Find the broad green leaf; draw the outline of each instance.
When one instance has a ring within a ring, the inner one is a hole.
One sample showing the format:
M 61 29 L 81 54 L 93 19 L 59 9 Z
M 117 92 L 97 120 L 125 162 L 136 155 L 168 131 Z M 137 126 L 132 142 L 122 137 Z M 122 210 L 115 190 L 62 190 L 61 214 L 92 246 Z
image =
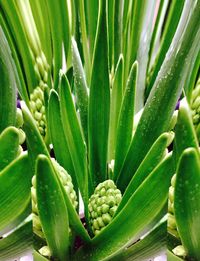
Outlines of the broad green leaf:
M 114 170 L 114 179 L 116 180 L 118 176 L 120 170 L 122 166 L 132 139 L 133 127 L 134 112 L 135 96 L 136 87 L 138 74 L 138 64 L 136 61 L 132 66 L 129 76 L 127 80 L 126 88 L 124 94 L 122 103 L 119 115 L 119 118 L 117 126 L 116 143 L 115 159 Z
M 30 169 L 30 165 L 29 160 L 27 155 L 23 155 L 18 158 L 10 164 L 0 172 L 0 229 L 1 233 L 7 229 L 7 227 L 13 228 L 13 224 L 15 225 L 19 224 L 23 220 L 19 220 L 23 217 L 24 220 L 24 212 L 27 216 L 27 210 L 30 214 L 30 195 L 31 179 L 33 174 Z
M 180 23 L 165 59 L 150 95 L 147 101 L 142 115 L 131 144 L 117 182 L 119 188 L 123 193 L 132 176 L 135 172 L 148 151 L 154 142 L 159 136 L 163 132 L 167 131 L 169 127 L 169 123 L 173 113 L 177 101 L 190 69 L 190 62 L 197 57 L 200 49 L 199 41 L 200 37 L 199 17 L 200 2 L 193 2 L 193 8 L 190 9 L 190 15 L 185 25 L 185 13 L 183 12 Z M 186 5 L 184 11 L 188 12 Z
M 179 257 L 174 255 L 171 251 L 167 250 L 167 260 L 170 261 L 181 261 L 184 260 Z
M 49 247 L 52 252 L 52 256 L 61 260 L 68 260 L 69 248 L 69 229 L 68 212 L 65 203 L 62 191 L 58 179 L 51 163 L 48 158 L 44 155 L 39 155 L 37 160 L 36 185 L 36 192 L 38 205 L 38 209 L 39 215 L 44 233 Z
M 175 158 L 175 163 L 177 164 L 179 160 L 181 155 L 185 149 L 189 147 L 198 148 L 198 142 L 193 124 L 191 115 L 191 111 L 188 104 L 186 99 L 185 98 L 181 101 L 180 105 L 177 122 L 176 124 L 175 131 L 174 151 L 173 151 Z
M 88 198 L 88 178 L 87 161 L 86 146 L 77 116 L 76 111 L 74 106 L 69 84 L 67 79 L 65 75 L 61 75 L 60 84 L 60 99 L 61 117 L 64 131 L 68 146 L 71 157 L 72 160 L 78 186 L 82 195 L 84 202 L 87 202 Z
M 17 129 L 14 127 L 8 127 L 1 133 L 0 138 L 0 171 L 7 166 L 16 158 L 18 150 L 19 144 L 19 136 L 18 129 Z
M 16 2 L 15 4 L 14 0 L 7 1 L 4 0 L 0 2 L 0 5 L 2 9 L 5 13 L 5 18 L 9 27 L 9 31 L 13 36 L 14 42 L 15 40 L 16 47 L 20 54 L 20 58 L 22 61 L 23 67 L 25 72 L 27 84 L 28 86 L 29 92 L 32 92 L 35 87 L 36 85 L 37 87 L 37 81 L 36 74 L 35 74 L 33 61 L 25 32 L 21 23 L 18 11 L 16 7 Z
M 0 82 L 0 133 L 7 127 L 10 125 L 15 125 L 16 117 L 16 84 L 17 83 L 16 76 L 16 69 L 12 59 L 11 51 L 4 35 L 1 28 L 0 29 L 0 73 L 1 77 Z
M 117 215 L 128 201 L 129 199 L 132 195 L 137 189 L 145 180 L 152 171 L 156 168 L 163 158 L 164 154 L 165 154 L 165 150 L 171 141 L 173 137 L 174 136 L 170 133 L 163 133 L 154 143 L 144 159 L 134 175 L 131 180 L 127 188 L 126 189 L 121 202 L 115 214 L 116 215 Z
M 72 38 L 72 61 L 73 65 L 74 83 L 75 93 L 77 106 L 78 106 L 80 117 L 82 128 L 84 135 L 86 143 L 87 145 L 88 143 L 88 89 L 85 75 L 81 60 L 76 42 L 74 38 Z
M 161 254 L 166 250 L 166 222 L 163 222 L 160 224 L 155 228 L 146 236 L 142 239 L 127 248 L 126 248 L 118 255 L 117 255 L 112 259 L 110 260 L 117 261 L 130 261 L 134 260 L 135 261 L 148 260 Z
M 182 12 L 183 8 L 185 2 L 189 2 L 187 4 L 189 3 L 188 10 L 188 12 L 191 7 L 189 6 L 193 3 L 188 1 L 180 0 L 182 1 L 172 1 L 170 7 L 169 13 L 167 17 L 167 22 L 166 20 L 164 31 L 161 40 L 160 48 L 155 61 L 153 73 L 147 90 L 148 96 L 151 90 L 156 79 L 158 73 L 160 69 L 165 58 L 165 56 L 169 48 L 176 31 Z M 185 15 L 185 21 L 187 18 L 187 12 Z
M 54 152 L 56 156 L 57 161 L 59 162 L 61 166 L 65 168 L 70 175 L 72 176 L 73 183 L 77 188 L 77 183 L 76 178 L 72 161 L 69 149 L 66 138 L 64 132 L 62 123 L 61 119 L 60 108 L 59 98 L 58 95 L 55 90 L 52 90 L 50 94 L 49 103 L 49 113 L 48 111 L 49 117 L 49 126 L 51 139 L 53 146 Z
M 116 68 L 112 86 L 111 95 L 110 114 L 109 132 L 109 136 L 108 155 L 108 159 L 109 163 L 113 158 L 114 160 L 115 153 L 116 139 L 117 131 L 117 127 L 118 121 L 121 105 L 123 94 L 123 80 L 124 64 L 124 60 L 122 55 L 120 55 Z
M 0 260 L 2 261 L 15 260 L 21 257 L 31 253 L 33 240 L 32 239 L 32 223 L 33 222 L 29 221 L 22 225 L 13 232 L 4 238 L 1 238 L 0 243 Z
M 166 203 L 168 195 L 168 190 L 170 183 L 171 178 L 173 174 L 172 163 L 172 157 L 168 156 L 161 166 L 154 171 L 149 176 L 141 185 L 132 196 L 127 203 L 123 210 L 103 229 L 101 233 L 94 237 L 91 243 L 88 248 L 86 247 L 82 249 L 78 254 L 87 259 L 89 257 L 91 261 L 96 260 L 104 260 L 105 258 L 109 259 L 119 251 L 126 247 L 137 240 L 140 234 L 155 218 Z M 111 234 L 112 236 L 112 241 L 111 238 Z
M 183 153 L 179 162 L 176 179 L 174 197 L 174 206 L 175 216 L 179 233 L 181 238 L 182 243 L 189 257 L 199 261 L 200 257 L 200 251 L 199 253 L 200 245 L 200 236 L 198 232 L 200 229 L 200 221 L 199 223 L 200 215 L 200 159 L 199 154 L 197 150 L 193 148 L 187 148 Z
M 108 134 L 109 128 L 110 94 L 109 79 L 108 56 L 107 29 L 106 14 L 106 1 L 100 1 L 100 8 L 98 20 L 98 26 L 95 45 L 94 55 L 93 62 L 93 66 L 91 80 L 89 103 L 89 127 L 88 131 L 89 135 L 88 142 L 89 140 L 89 162 L 90 174 L 92 181 L 93 186 L 96 187 L 97 184 L 105 180 L 107 176 L 107 166 Z

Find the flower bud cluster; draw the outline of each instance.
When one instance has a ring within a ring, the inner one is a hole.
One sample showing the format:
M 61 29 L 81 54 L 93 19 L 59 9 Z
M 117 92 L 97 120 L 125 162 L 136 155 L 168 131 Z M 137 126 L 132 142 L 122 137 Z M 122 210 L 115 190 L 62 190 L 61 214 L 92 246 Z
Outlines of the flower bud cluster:
M 35 62 L 34 69 L 36 74 L 39 81 L 41 80 L 46 83 L 47 83 L 48 79 L 48 74 L 49 66 L 47 61 L 46 58 L 45 54 L 41 51 L 39 55 L 36 55 L 38 56 L 34 58 Z
M 23 149 L 21 145 L 25 142 L 26 137 L 25 133 L 22 128 L 24 123 L 21 109 L 19 108 L 17 108 L 16 115 L 16 128 L 17 126 L 19 133 L 18 131 L 19 135 L 19 146 L 17 156 L 20 156 L 23 151 Z
M 56 160 L 52 158 L 52 162 L 55 169 L 70 199 L 75 209 L 78 205 L 76 193 L 73 186 L 71 177 L 64 168 L 59 165 L 56 161 Z M 32 199 L 32 213 L 33 227 L 33 231 L 36 235 L 45 240 L 45 235 L 44 235 L 38 211 L 37 199 L 36 190 L 36 176 L 34 175 L 32 179 L 31 195 Z M 48 246 L 43 246 L 39 251 L 42 255 L 47 256 L 49 256 L 51 252 Z M 69 231 L 71 231 L 70 228 Z
M 91 226 L 94 233 L 96 235 L 106 226 L 109 224 L 113 217 L 121 201 L 122 197 L 122 195 L 120 191 L 116 186 L 112 180 L 107 180 L 98 185 L 95 190 L 94 193 L 89 200 L 89 211 Z
M 174 191 L 176 179 L 176 174 L 174 174 L 171 180 L 171 185 L 169 189 L 168 209 L 168 220 L 167 224 L 168 230 L 172 235 L 178 238 L 180 238 L 179 233 L 177 227 L 177 225 L 174 213 Z M 183 246 L 181 245 L 179 245 L 172 249 L 172 252 L 176 255 L 181 257 L 185 257 L 186 256 L 186 252 Z
M 197 82 L 196 86 L 193 91 L 192 93 L 191 104 L 192 115 L 193 123 L 195 127 L 197 134 L 198 138 L 200 138 L 200 78 Z
M 171 180 L 171 185 L 169 189 L 169 193 L 168 206 L 168 229 L 174 236 L 179 237 L 178 233 L 177 228 L 176 222 L 174 214 L 174 191 L 176 176 L 176 174 L 174 174 Z
M 44 100 L 44 90 L 47 85 L 42 81 L 41 81 L 39 85 L 40 86 L 37 86 L 31 94 L 30 97 L 30 105 L 33 116 L 36 122 L 38 128 L 42 136 L 45 136 L 46 132 L 46 118 Z

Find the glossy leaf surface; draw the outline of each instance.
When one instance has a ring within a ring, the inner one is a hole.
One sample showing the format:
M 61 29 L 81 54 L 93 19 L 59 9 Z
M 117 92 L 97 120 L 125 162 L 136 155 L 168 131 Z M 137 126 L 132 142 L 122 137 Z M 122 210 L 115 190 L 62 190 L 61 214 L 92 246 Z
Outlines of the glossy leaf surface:
M 1 133 L 0 138 L 0 171 L 5 167 L 9 165 L 15 158 L 17 155 L 19 143 L 19 137 L 18 130 L 14 127 L 8 127 Z
M 93 66 L 91 80 L 89 103 L 89 159 L 90 175 L 93 180 L 93 185 L 95 188 L 97 184 L 105 180 L 107 175 L 107 152 L 108 138 L 109 124 L 110 102 L 109 72 L 108 63 L 108 52 L 107 33 L 106 10 L 106 1 L 100 1 L 100 9 L 98 21 L 98 27 L 97 31 L 93 62 Z
M 144 108 L 144 110 L 134 136 L 129 150 L 122 168 L 117 182 L 120 189 L 124 191 L 132 176 L 137 169 L 139 165 L 154 142 L 162 132 L 167 131 L 169 127 L 169 123 L 182 88 L 190 69 L 190 64 L 198 55 L 200 48 L 199 41 L 200 37 L 199 16 L 200 2 L 196 1 L 190 11 L 190 16 L 185 26 L 185 17 L 183 12 L 180 23 L 164 61 L 160 70 L 153 88 Z M 185 12 L 188 11 L 185 6 Z M 184 62 L 185 66 L 182 66 Z
M 47 157 L 43 155 L 39 155 L 37 161 L 36 186 L 36 191 L 38 206 L 39 215 L 44 233 L 48 244 L 52 252 L 52 255 L 61 260 L 65 260 L 68 259 L 69 243 L 69 227 L 68 214 L 63 195 L 58 179 L 52 165 Z
M 193 148 L 187 148 L 183 153 L 179 163 L 177 173 L 175 186 L 174 199 L 174 206 L 175 216 L 179 233 L 183 244 L 189 257 L 199 261 L 200 258 L 200 251 L 199 253 L 200 245 L 200 238 L 199 233 L 196 232 L 200 230 L 200 199 L 200 161 L 199 152 Z
M 25 218 L 23 214 L 27 215 L 27 207 L 30 212 L 30 192 L 32 173 L 27 155 L 23 155 L 18 158 L 0 172 L 0 184 L 4 184 L 0 186 L 0 231 L 2 231 L 9 227 L 13 228 L 13 224 L 16 225 L 22 221 L 21 218 Z

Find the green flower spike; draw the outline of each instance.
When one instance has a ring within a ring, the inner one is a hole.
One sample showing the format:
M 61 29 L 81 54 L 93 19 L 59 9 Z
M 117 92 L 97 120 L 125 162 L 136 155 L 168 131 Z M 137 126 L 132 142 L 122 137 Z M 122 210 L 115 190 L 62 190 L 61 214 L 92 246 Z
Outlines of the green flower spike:
M 112 180 L 107 180 L 98 185 L 95 190 L 94 193 L 89 200 L 89 210 L 90 220 L 93 232 L 96 235 L 107 225 L 109 224 L 117 209 L 121 201 L 122 197 L 122 195 L 120 191 L 116 186 Z
M 77 199 L 77 196 L 73 186 L 71 177 L 64 168 L 60 166 L 58 162 L 53 158 L 52 157 L 52 162 L 55 169 L 60 179 L 60 180 L 64 187 L 75 209 L 78 205 Z M 32 209 L 33 215 L 32 213 L 33 225 L 33 230 L 35 234 L 41 238 L 45 239 L 45 236 L 43 232 L 41 222 L 39 217 L 37 204 L 36 187 L 36 176 L 34 175 L 32 179 L 32 186 L 31 190 L 32 202 Z M 49 256 L 50 250 L 47 246 L 43 246 L 39 251 L 42 255 L 47 256 Z
M 192 114 L 193 123 L 195 127 L 197 134 L 199 140 L 200 138 L 200 77 L 197 82 L 196 86 L 193 91 L 192 94 L 191 104 Z
M 43 82 L 41 81 L 40 85 L 35 88 L 33 92 L 30 96 L 30 105 L 32 113 L 37 125 L 40 132 L 43 137 L 45 136 L 46 132 L 46 119 L 44 101 L 44 92 L 45 86 L 48 86 Z

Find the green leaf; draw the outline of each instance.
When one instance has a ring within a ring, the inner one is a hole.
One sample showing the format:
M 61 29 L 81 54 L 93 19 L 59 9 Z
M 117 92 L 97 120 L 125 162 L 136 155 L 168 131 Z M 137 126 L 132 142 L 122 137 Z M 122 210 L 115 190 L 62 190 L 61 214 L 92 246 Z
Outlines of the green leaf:
M 194 6 L 190 11 L 190 15 L 187 21 L 187 25 L 185 25 L 185 14 L 183 13 L 180 23 L 160 71 L 150 95 L 147 101 L 142 115 L 131 144 L 117 182 L 119 188 L 123 193 L 132 176 L 135 172 L 148 151 L 154 142 L 162 132 L 168 131 L 170 121 L 177 101 L 190 69 L 190 62 L 197 57 L 200 49 L 199 40 L 200 36 L 199 17 L 200 1 L 194 2 Z
M 87 145 L 88 143 L 88 91 L 89 91 L 87 86 L 86 79 L 84 71 L 81 60 L 76 42 L 74 38 L 72 38 L 72 61 L 73 65 L 74 83 L 75 93 L 76 97 L 76 101 L 79 111 L 82 128 L 84 135 L 86 143 Z
M 30 170 L 30 165 L 29 160 L 27 155 L 23 155 L 15 160 L 0 172 L 0 185 L 1 183 L 0 190 L 0 229 L 1 233 L 7 231 L 5 230 L 13 228 L 13 226 L 18 224 L 25 218 L 24 214 L 27 215 L 27 210 L 30 214 L 30 195 L 31 179 L 33 174 Z
M 24 102 L 22 100 L 21 105 L 24 121 L 24 128 L 26 135 L 26 140 L 31 160 L 32 168 L 35 169 L 35 163 L 36 159 L 39 154 L 43 154 L 47 156 L 49 155 L 47 148 L 40 133 L 38 129 L 35 121 L 29 110 Z
M 49 247 L 52 252 L 52 256 L 61 260 L 67 260 L 69 252 L 69 227 L 68 214 L 63 195 L 58 179 L 51 163 L 49 159 L 44 155 L 39 155 L 37 162 L 36 185 L 36 192 L 38 205 L 38 209 L 39 215 L 44 233 Z
M 36 74 L 34 70 L 34 66 L 33 61 L 31 54 L 30 49 L 26 35 L 20 20 L 19 14 L 16 7 L 16 3 L 12 0 L 8 2 L 6 1 L 2 1 L 1 0 L 0 5 L 2 9 L 5 13 L 5 18 L 9 27 L 9 31 L 12 36 L 15 43 L 17 49 L 20 54 L 20 58 L 18 59 L 22 61 L 22 62 L 25 73 L 26 81 L 28 86 L 29 92 L 32 92 L 35 87 L 36 85 L 37 87 L 37 81 Z
M 175 216 L 179 233 L 181 238 L 182 243 L 189 257 L 199 261 L 200 257 L 200 251 L 199 253 L 200 245 L 200 234 L 196 232 L 200 230 L 200 224 L 199 220 L 200 214 L 200 168 L 200 159 L 199 154 L 197 150 L 193 148 L 187 148 L 183 153 L 179 162 L 176 178 L 174 197 L 174 206 Z
M 15 260 L 31 252 L 32 248 L 33 239 L 32 238 L 32 222 L 28 221 L 6 237 L 5 238 L 1 238 L 0 243 L 0 260 L 2 261 Z
M 88 34 L 89 44 L 90 42 L 90 49 L 89 47 L 90 53 L 90 57 L 94 56 L 93 55 L 94 48 L 95 42 L 96 33 L 97 27 L 98 17 L 99 5 L 99 1 L 85 1 L 85 6 L 86 14 L 86 22 Z
M 83 0 L 76 0 L 77 5 L 76 6 L 77 10 L 78 8 L 80 23 L 80 28 L 81 34 L 82 44 L 84 59 L 85 63 L 84 63 L 86 74 L 87 83 L 89 84 L 90 83 L 91 71 L 91 65 L 90 48 L 88 43 L 87 32 L 86 24 L 85 7 L 85 1 Z
M 19 144 L 19 136 L 18 129 L 17 129 L 14 127 L 8 127 L 1 133 L 0 138 L 0 171 L 7 166 L 16 158 L 18 150 Z
M 109 134 L 108 156 L 108 161 L 110 162 L 113 158 L 114 160 L 115 153 L 116 139 L 117 131 L 117 127 L 120 110 L 122 101 L 123 93 L 123 78 L 124 64 L 124 60 L 122 55 L 120 55 L 116 68 L 112 87 L 111 94 L 110 114 Z
M 156 168 L 163 158 L 164 154 L 166 153 L 165 150 L 171 141 L 173 137 L 174 136 L 170 133 L 163 133 L 154 143 L 144 159 L 134 175 L 131 180 L 127 188 L 126 189 L 121 202 L 120 203 L 116 212 L 115 215 L 117 215 L 128 201 L 129 199 L 132 195 L 151 173 Z
M 1 76 L 0 85 L 0 118 L 1 116 L 0 125 L 0 133 L 7 127 L 10 125 L 15 125 L 16 117 L 16 84 L 17 83 L 16 76 L 16 69 L 12 59 L 11 52 L 7 41 L 6 40 L 5 36 L 3 33 L 1 27 L 0 30 L 0 72 Z
M 56 89 L 58 88 L 59 78 L 59 71 L 62 67 L 62 35 L 63 37 L 62 31 L 64 24 L 63 26 L 62 16 L 60 15 L 63 11 L 61 7 L 61 1 L 57 2 L 53 0 L 45 0 L 47 11 L 48 9 L 48 16 L 50 24 L 51 36 L 53 51 L 53 59 L 54 63 L 53 66 L 53 70 L 54 88 Z
M 191 113 L 191 111 L 188 104 L 186 99 L 185 98 L 181 101 L 180 105 L 177 122 L 176 124 L 175 131 L 174 151 L 173 151 L 175 159 L 175 163 L 177 164 L 179 160 L 181 155 L 186 148 L 191 147 L 198 149 L 197 148 L 199 147 L 198 142 L 193 124 Z
M 62 123 L 61 119 L 60 108 L 59 98 L 58 95 L 55 90 L 51 90 L 50 94 L 49 103 L 49 113 L 48 111 L 49 119 L 49 126 L 51 139 L 53 146 L 54 152 L 56 156 L 56 160 L 60 163 L 60 165 L 66 169 L 68 173 L 72 176 L 73 183 L 74 185 L 77 183 L 73 165 L 69 149 L 66 138 L 64 132 Z
M 87 259 L 89 257 L 91 261 L 96 260 L 102 260 L 105 258 L 110 258 L 118 252 L 137 240 L 140 235 L 157 216 L 160 212 L 163 207 L 166 203 L 168 195 L 168 190 L 170 183 L 171 178 L 173 174 L 172 163 L 172 157 L 168 156 L 164 162 L 157 168 L 149 176 L 141 185 L 132 196 L 129 200 L 126 205 L 120 213 L 103 229 L 101 233 L 94 237 L 91 243 L 88 247 L 83 248 L 78 254 Z M 111 238 L 111 234 L 112 236 L 112 241 Z
M 107 161 L 108 139 L 109 124 L 110 98 L 109 76 L 108 59 L 107 27 L 106 18 L 106 1 L 100 1 L 100 8 L 98 20 L 98 26 L 96 38 L 94 55 L 93 62 L 93 66 L 91 80 L 89 103 L 89 127 L 88 131 L 89 135 L 89 162 L 90 174 L 92 181 L 93 186 L 96 187 L 96 185 L 105 180 L 107 176 Z
M 116 180 L 118 176 L 120 170 L 122 166 L 132 139 L 133 128 L 134 110 L 135 98 L 135 94 L 138 72 L 138 64 L 136 61 L 132 66 L 128 79 L 127 78 L 127 83 L 119 115 L 119 118 L 117 126 L 116 147 L 115 155 L 114 174 L 114 179 Z
M 182 12 L 184 4 L 187 1 L 182 0 L 180 1 L 172 1 L 171 4 L 169 12 L 166 23 L 164 24 L 165 26 L 163 34 L 161 40 L 160 48 L 155 61 L 153 73 L 147 90 L 148 94 L 149 94 L 151 90 L 156 79 L 158 73 L 160 69 L 165 58 L 165 56 L 169 48 L 177 28 Z M 185 15 L 185 21 L 187 18 L 187 12 Z M 189 5 L 188 8 L 188 13 L 191 7 Z
M 144 107 L 144 100 L 145 96 L 144 95 L 146 81 L 145 83 L 149 55 L 150 43 L 153 31 L 153 22 L 155 15 L 155 10 L 157 1 L 147 0 L 149 1 L 144 1 L 146 6 L 145 7 L 144 14 L 138 19 L 142 20 L 142 24 L 141 31 L 139 35 L 139 41 L 136 59 L 137 60 L 139 65 L 137 82 L 136 95 L 137 98 L 135 102 L 135 111 L 137 112 Z M 133 39 L 133 43 L 135 46 L 135 43 Z M 137 2 L 141 2 L 143 1 L 139 1 Z
M 138 261 L 150 259 L 157 256 L 162 253 L 166 250 L 166 222 L 162 222 L 148 234 L 142 239 L 135 243 L 129 247 L 124 249 L 121 253 L 115 256 L 111 261 L 132 261 L 130 260 Z
M 87 161 L 86 146 L 77 116 L 76 111 L 74 106 L 69 84 L 67 79 L 65 75 L 61 75 L 60 84 L 60 97 L 61 117 L 64 131 L 67 142 L 73 165 L 76 177 L 76 180 L 84 201 L 86 203 L 88 199 L 88 178 Z
M 15 43 L 14 39 L 13 41 L 13 36 L 10 34 L 8 26 L 2 14 L 0 14 L 0 23 L 10 47 L 15 64 L 18 77 L 17 88 L 19 93 L 21 97 L 23 97 L 24 100 L 27 104 L 29 101 L 29 99 L 26 87 L 25 80 L 23 73 L 23 67 L 20 63 L 16 48 Z M 3 34 L 4 33 L 0 32 L 1 35 L 0 38 L 3 39 Z M 1 31 L 1 28 L 0 30 Z

